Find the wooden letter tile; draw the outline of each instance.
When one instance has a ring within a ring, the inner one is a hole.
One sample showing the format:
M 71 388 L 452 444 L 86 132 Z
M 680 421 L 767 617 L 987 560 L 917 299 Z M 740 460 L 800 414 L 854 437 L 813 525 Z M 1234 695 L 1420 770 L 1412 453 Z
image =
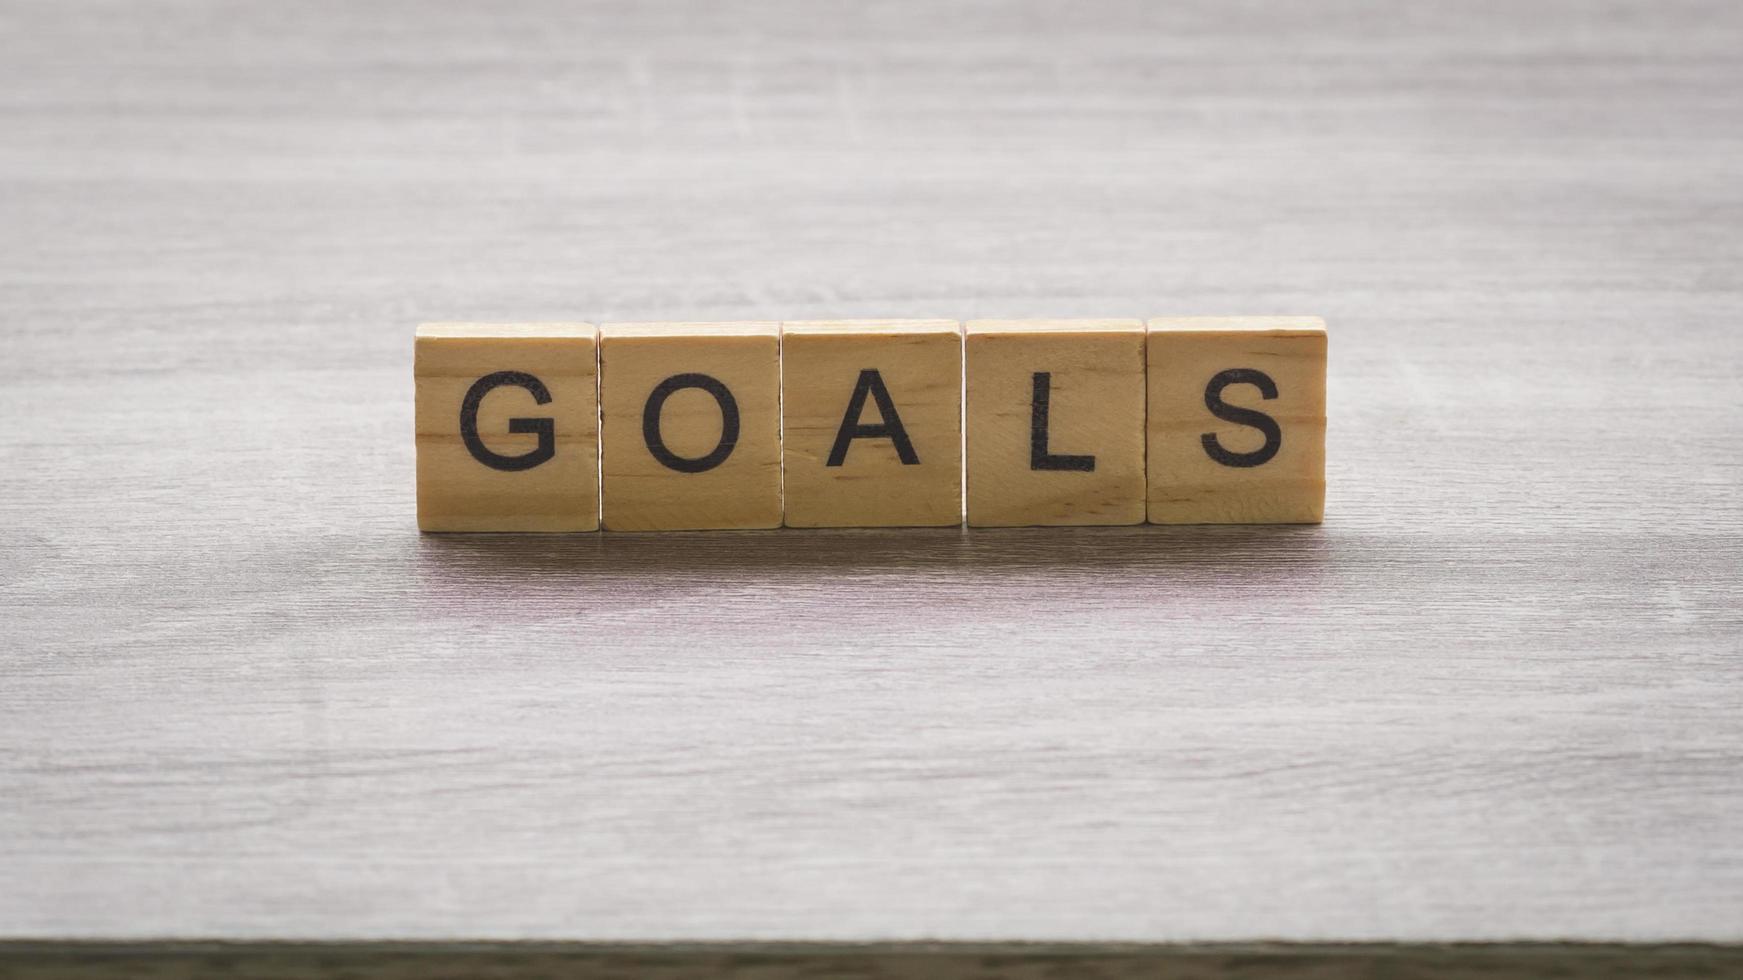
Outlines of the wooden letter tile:
M 603 524 L 609 530 L 661 530 L 778 527 L 781 521 L 781 489 L 779 324 L 772 322 L 605 324 L 601 329 Z
M 596 331 L 592 324 L 502 324 L 434 323 L 419 326 L 414 351 L 418 521 L 423 531 L 591 531 L 599 528 Z
M 974 526 L 1136 524 L 1144 520 L 1144 324 L 1137 320 L 1055 320 L 1051 321 L 975 321 L 967 324 L 965 346 L 967 489 L 967 522 Z
M 961 332 L 952 320 L 790 322 L 783 325 L 782 352 L 783 381 L 785 524 L 790 527 L 947 526 L 961 524 Z
M 1159 524 L 1238 523 L 1318 523 L 1324 518 L 1327 337 L 1323 321 L 1315 317 L 1198 317 L 1150 320 L 1148 354 L 1148 521 Z

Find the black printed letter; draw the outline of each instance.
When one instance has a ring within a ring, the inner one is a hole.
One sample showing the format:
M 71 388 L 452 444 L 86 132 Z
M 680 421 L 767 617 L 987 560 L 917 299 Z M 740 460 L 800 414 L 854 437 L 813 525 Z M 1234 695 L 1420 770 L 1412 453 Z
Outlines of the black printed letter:
M 1223 420 L 1256 428 L 1265 435 L 1266 441 L 1259 449 L 1248 453 L 1234 453 L 1224 449 L 1213 432 L 1201 435 L 1202 445 L 1211 459 L 1223 465 L 1233 467 L 1255 467 L 1270 461 L 1281 448 L 1282 436 L 1278 423 L 1270 416 L 1258 411 L 1229 405 L 1222 400 L 1222 392 L 1228 385 L 1249 384 L 1255 386 L 1264 400 L 1274 400 L 1278 394 L 1274 381 L 1263 372 L 1253 369 L 1231 369 L 1220 372 L 1211 379 L 1205 391 L 1204 401 L 1211 414 Z
M 644 440 L 650 452 L 662 465 L 679 472 L 698 473 L 717 467 L 729 457 L 735 447 L 740 428 L 739 410 L 735 398 L 724 384 L 707 374 L 684 373 L 669 377 L 656 386 L 644 405 L 643 422 Z M 671 394 L 686 388 L 698 388 L 711 394 L 719 404 L 722 415 L 722 432 L 719 443 L 712 451 L 702 457 L 688 458 L 676 455 L 667 448 L 661 435 L 660 422 L 664 403 Z
M 1032 380 L 1031 449 L 1031 470 L 1095 471 L 1095 457 L 1091 455 L 1077 455 L 1053 454 L 1049 452 L 1050 372 L 1034 372 Z
M 538 435 L 537 447 L 519 456 L 505 456 L 494 452 L 484 445 L 478 433 L 477 416 L 481 403 L 486 394 L 498 387 L 520 387 L 531 393 L 536 403 L 542 405 L 552 401 L 548 390 L 538 378 L 526 373 L 514 371 L 499 371 L 480 378 L 470 387 L 463 399 L 460 415 L 460 430 L 463 442 L 473 457 L 488 467 L 504 471 L 520 471 L 535 467 L 554 457 L 554 421 L 550 418 L 512 418 L 508 420 L 508 431 L 512 433 L 533 433 Z
M 857 438 L 890 438 L 902 465 L 915 465 L 920 463 L 878 370 L 863 369 L 860 373 L 833 446 L 825 466 L 838 467 L 843 465 L 852 441 Z M 868 392 L 876 402 L 881 421 L 875 425 L 860 424 Z

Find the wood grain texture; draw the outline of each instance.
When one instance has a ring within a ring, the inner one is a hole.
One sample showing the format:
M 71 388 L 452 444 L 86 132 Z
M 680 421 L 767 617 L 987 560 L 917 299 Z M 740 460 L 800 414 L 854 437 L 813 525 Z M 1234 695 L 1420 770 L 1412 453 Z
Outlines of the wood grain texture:
M 956 526 L 962 523 L 962 325 L 950 320 L 784 322 L 782 326 L 782 483 L 785 526 L 799 528 L 837 527 Z
M 41 937 L 1170 940 L 1743 939 L 1743 182 L 1743 10 L 1728 2 L 998 4 L 48 3 L 0 9 L 0 934 Z M 1322 313 L 1337 335 L 1329 382 L 1328 523 L 1322 527 L 733 533 L 526 538 L 419 537 L 414 519 L 410 330 L 419 321 L 1123 316 Z
M 780 323 L 739 321 L 703 323 L 606 323 L 601 329 L 601 463 L 604 529 L 612 531 L 654 531 L 710 529 L 773 529 L 781 525 Z
M 973 320 L 964 325 L 964 405 L 966 522 L 970 527 L 999 527 L 1139 524 L 1145 520 L 1145 323 L 1138 319 L 1067 320 Z
M 419 325 L 414 346 L 417 509 L 420 530 L 436 532 L 587 532 L 599 529 L 599 401 L 597 329 L 593 324 L 430 324 Z
M 1320 523 L 1324 519 L 1326 398 L 1328 339 L 1324 322 L 1315 317 L 1191 317 L 1149 320 L 1146 350 L 1146 520 L 1156 524 Z

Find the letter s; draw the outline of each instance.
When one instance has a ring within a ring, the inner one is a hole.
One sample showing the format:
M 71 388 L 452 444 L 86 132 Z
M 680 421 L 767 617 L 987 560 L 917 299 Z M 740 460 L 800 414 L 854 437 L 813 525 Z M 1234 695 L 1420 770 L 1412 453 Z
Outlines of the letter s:
M 1250 384 L 1256 387 L 1265 401 L 1275 399 L 1278 394 L 1276 384 L 1267 374 L 1254 369 L 1242 368 L 1222 371 L 1212 378 L 1206 388 L 1204 398 L 1208 410 L 1219 419 L 1255 428 L 1264 434 L 1266 442 L 1258 449 L 1247 453 L 1233 453 L 1224 448 L 1214 433 L 1203 433 L 1200 440 L 1206 452 L 1215 462 L 1232 467 L 1255 467 L 1270 461 L 1281 449 L 1282 435 L 1280 427 L 1273 417 L 1255 410 L 1229 405 L 1222 400 L 1222 392 L 1229 385 Z

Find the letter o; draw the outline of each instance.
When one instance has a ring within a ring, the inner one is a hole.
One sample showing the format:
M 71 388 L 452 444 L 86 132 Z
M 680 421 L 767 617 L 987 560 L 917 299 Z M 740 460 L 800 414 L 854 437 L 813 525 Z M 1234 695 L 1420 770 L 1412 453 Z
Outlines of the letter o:
M 721 465 L 731 454 L 739 437 L 740 419 L 737 402 L 727 386 L 709 375 L 697 373 L 683 373 L 666 378 L 653 389 L 645 403 L 642 424 L 644 441 L 651 455 L 666 468 L 685 473 L 701 473 Z M 687 388 L 697 388 L 710 394 L 718 403 L 722 416 L 722 433 L 719 443 L 707 454 L 694 458 L 679 456 L 666 447 L 661 434 L 661 416 L 665 402 L 672 394 Z

